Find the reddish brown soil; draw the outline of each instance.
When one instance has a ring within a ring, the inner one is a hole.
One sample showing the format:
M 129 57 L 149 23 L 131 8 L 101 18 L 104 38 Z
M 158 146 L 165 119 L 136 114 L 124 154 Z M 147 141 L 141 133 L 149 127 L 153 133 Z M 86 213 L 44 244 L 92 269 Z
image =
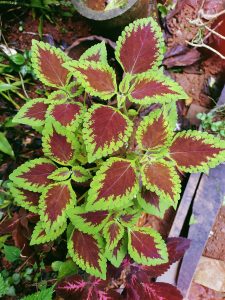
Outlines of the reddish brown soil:
M 105 9 L 106 3 L 106 1 L 104 0 L 87 0 L 85 1 L 88 7 L 94 10 L 100 11 Z

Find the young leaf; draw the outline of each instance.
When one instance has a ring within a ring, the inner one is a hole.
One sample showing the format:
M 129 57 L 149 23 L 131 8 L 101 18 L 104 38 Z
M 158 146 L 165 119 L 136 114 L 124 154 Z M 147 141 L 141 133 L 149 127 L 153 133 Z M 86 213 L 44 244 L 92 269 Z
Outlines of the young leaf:
M 56 229 L 54 228 L 55 229 L 46 230 L 46 228 L 45 223 L 44 223 L 41 221 L 39 221 L 36 225 L 33 231 L 31 238 L 30 245 L 37 245 L 43 243 L 47 243 L 54 240 L 63 234 L 63 233 L 67 227 L 67 223 L 66 222 Z
M 68 242 L 68 251 L 74 262 L 78 264 L 80 268 L 84 270 L 88 273 L 97 277 L 104 279 L 106 279 L 106 260 L 103 255 L 103 242 L 100 236 L 87 234 L 75 229 L 72 234 L 71 238 Z
M 152 192 L 155 192 L 160 198 L 167 199 L 175 208 L 180 197 L 181 187 L 180 179 L 174 167 L 174 164 L 170 162 L 162 160 L 157 161 L 149 162 L 144 165 L 141 170 L 141 173 L 143 184 L 146 188 Z
M 58 101 L 63 102 L 65 103 L 68 99 L 68 94 L 65 92 L 61 90 L 57 90 L 59 91 L 55 91 L 51 93 L 50 93 L 47 99 L 45 99 L 45 102 L 51 104 L 58 103 Z
M 56 169 L 53 173 L 48 176 L 48 178 L 53 180 L 56 181 L 64 181 L 68 179 L 70 177 L 71 173 L 70 169 L 69 169 L 66 167 L 63 167 Z
M 144 118 L 140 123 L 137 130 L 136 135 L 137 142 L 140 149 L 149 150 L 157 150 L 158 148 L 162 148 L 167 146 L 171 144 L 173 134 L 170 129 L 169 124 L 167 120 L 161 110 L 157 109 Z
M 45 155 L 49 157 L 56 162 L 62 165 L 73 165 L 75 157 L 75 155 L 78 151 L 77 151 L 79 146 L 76 140 L 75 135 L 68 131 L 65 131 L 65 129 L 55 122 L 54 125 L 50 122 L 51 123 L 47 123 L 43 131 L 43 136 L 42 141 L 43 151 Z M 75 152 L 76 149 L 76 153 Z
M 115 248 L 118 243 L 122 238 L 124 234 L 124 228 L 120 223 L 113 220 L 113 221 L 108 222 L 104 227 L 103 231 L 103 235 L 106 241 L 106 245 L 107 251 L 111 251 Z
M 70 98 L 74 98 L 80 96 L 84 91 L 83 87 L 76 81 L 72 81 L 71 83 L 66 86 L 66 90 L 68 93 Z
M 91 162 L 102 157 L 106 157 L 116 151 L 124 145 L 128 140 L 132 132 L 132 122 L 118 110 L 112 107 L 96 104 L 91 107 L 85 115 L 84 122 L 84 126 L 83 133 L 84 141 L 88 154 L 88 158 L 89 162 Z
M 126 73 L 130 73 L 134 74 L 146 72 L 151 69 L 155 69 L 161 64 L 163 57 L 164 41 L 162 33 L 156 21 L 152 18 L 143 18 L 135 21 L 126 27 L 125 28 L 118 40 L 115 53 L 117 61 L 120 63 Z
M 124 159 L 116 158 L 110 158 L 104 163 L 102 165 L 99 170 L 94 177 L 89 190 L 86 208 L 91 211 L 96 210 L 103 210 L 114 209 L 123 207 L 123 208 L 132 203 L 133 198 L 136 194 L 139 187 L 136 176 L 135 169 L 133 162 Z
M 219 164 L 225 161 L 225 142 L 209 134 L 193 130 L 193 131 L 180 132 L 175 135 L 173 142 L 169 149 L 170 155 L 172 159 L 176 162 L 177 166 L 181 171 L 188 172 L 206 172 L 209 168 L 213 168 Z
M 84 207 L 76 207 L 76 208 L 72 210 L 68 210 L 67 213 L 68 216 L 75 227 L 85 233 L 90 233 L 95 234 L 99 232 L 101 230 L 108 220 L 109 216 L 109 212 L 107 211 L 102 211 L 90 212 L 86 211 Z
M 139 204 L 144 211 L 149 214 L 154 215 L 160 218 L 163 218 L 166 211 L 170 206 L 170 203 L 165 199 L 157 195 L 156 193 L 146 189 L 143 187 L 141 192 L 137 195 L 137 200 Z
M 108 63 L 107 60 L 107 51 L 106 46 L 104 41 L 102 41 L 102 42 L 95 45 L 89 48 L 81 55 L 79 60 L 89 61 L 93 61 L 106 64 Z
M 140 105 L 149 105 L 153 103 L 158 103 L 162 104 L 169 103 L 172 101 L 175 101 L 179 99 L 187 99 L 187 95 L 179 85 L 179 84 L 169 78 L 165 76 L 160 72 L 156 73 L 148 72 L 146 75 L 146 73 L 138 75 L 135 78 L 131 83 L 131 86 L 128 93 L 128 98 L 130 101 Z
M 115 247 L 111 250 L 106 249 L 105 255 L 108 260 L 112 263 L 112 265 L 118 268 L 123 260 L 127 253 L 127 237 L 126 239 L 125 237 L 120 240 L 119 241 Z
M 160 234 L 151 228 L 145 227 L 133 227 L 128 230 L 128 252 L 131 257 L 135 260 L 135 262 L 149 266 L 154 265 L 159 265 L 168 261 L 168 257 L 167 250 L 165 242 L 161 238 Z
M 116 217 L 120 219 L 120 221 L 124 226 L 128 226 L 135 225 L 140 217 L 140 211 L 136 209 L 128 208 L 123 212 L 122 213 L 118 213 Z
M 78 183 L 85 182 L 91 178 L 92 177 L 90 171 L 80 166 L 74 166 L 72 169 L 72 174 L 71 179 L 75 181 L 76 182 L 80 182 Z
M 22 108 L 21 108 L 13 119 L 13 122 L 28 125 L 33 127 L 40 126 L 44 125 L 45 121 L 46 112 L 48 108 L 48 105 L 45 101 L 45 99 L 39 98 L 40 99 L 31 100 L 24 104 Z
M 66 211 L 74 208 L 76 201 L 76 195 L 69 181 L 63 181 L 65 182 L 60 182 L 52 184 L 45 188 L 40 198 L 39 204 L 40 212 L 40 219 L 45 225 L 46 231 L 50 230 L 56 230 L 60 227 L 65 223 L 67 218 Z
M 38 292 L 35 293 L 22 298 L 21 300 L 52 300 L 52 296 L 54 291 L 54 284 L 52 287 L 48 288 L 44 288 Z
M 21 250 L 18 248 L 14 246 L 4 245 L 4 248 L 2 252 L 4 253 L 6 260 L 7 260 L 12 263 L 16 261 L 20 258 Z
M 68 102 L 68 100 L 65 104 L 63 99 L 63 103 L 62 101 L 55 101 L 54 104 L 51 104 L 47 112 L 47 116 L 51 118 L 53 123 L 57 123 L 61 126 L 66 127 L 65 129 L 68 130 L 75 131 L 82 121 L 83 111 L 83 107 L 80 103 L 72 102 Z
M 8 155 L 9 155 L 14 158 L 15 156 L 12 148 L 9 142 L 8 141 L 8 140 L 3 132 L 0 132 L 0 151 Z
M 69 71 L 62 65 L 71 59 L 66 55 L 59 49 L 52 46 L 46 43 L 35 41 L 37 40 L 32 40 L 32 54 L 31 59 L 33 68 L 36 75 L 42 83 L 48 86 L 60 88 L 65 86 L 68 82 L 70 78 Z
M 40 194 L 36 192 L 29 191 L 22 188 L 19 188 L 11 184 L 10 187 L 10 191 L 13 197 L 15 202 L 20 206 L 34 213 L 38 213 L 38 205 L 40 197 Z
M 16 186 L 35 192 L 42 192 L 43 188 L 47 186 L 53 182 L 52 180 L 47 177 L 51 174 L 51 173 L 57 169 L 57 168 L 53 163 L 52 161 L 45 158 L 37 158 L 39 159 L 34 159 L 27 162 L 20 166 L 10 174 L 9 178 Z
M 117 91 L 116 76 L 115 72 L 109 65 L 95 62 L 73 61 L 65 64 L 64 65 L 77 79 L 80 84 L 84 87 L 86 92 L 90 93 L 93 96 L 97 96 L 104 100 L 107 100 L 113 97 Z

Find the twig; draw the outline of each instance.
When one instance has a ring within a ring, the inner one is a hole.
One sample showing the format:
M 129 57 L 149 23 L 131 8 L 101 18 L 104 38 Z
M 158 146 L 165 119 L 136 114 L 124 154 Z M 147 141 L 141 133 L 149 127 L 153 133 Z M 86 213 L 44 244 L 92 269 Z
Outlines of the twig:
M 225 60 L 225 56 L 220 53 L 220 52 L 213 48 L 203 43 L 199 44 L 191 43 L 193 42 L 186 41 L 187 44 L 191 46 L 199 48 L 202 47 L 207 49 L 213 52 L 218 55 L 223 59 Z

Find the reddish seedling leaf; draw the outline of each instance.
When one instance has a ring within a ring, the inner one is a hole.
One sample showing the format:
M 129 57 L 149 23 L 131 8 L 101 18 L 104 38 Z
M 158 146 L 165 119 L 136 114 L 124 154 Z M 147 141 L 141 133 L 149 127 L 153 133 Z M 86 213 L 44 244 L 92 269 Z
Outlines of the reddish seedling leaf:
M 122 297 L 118 293 L 114 291 L 110 291 L 110 290 L 106 292 L 106 288 L 108 284 L 108 281 L 103 280 L 95 278 L 96 277 L 89 277 L 87 281 L 84 281 L 80 275 L 74 275 L 64 279 L 60 282 L 57 284 L 56 291 L 58 296 L 63 297 L 63 299 L 67 300 L 71 299 L 90 300 L 98 300 L 96 299 L 105 300 L 118 300 Z
M 118 40 L 116 50 L 116 58 L 120 63 L 126 73 L 130 73 L 134 74 L 141 73 L 148 71 L 153 68 L 157 67 L 161 64 L 163 56 L 163 49 L 164 45 L 163 41 L 163 37 L 158 25 L 152 18 L 146 18 L 144 19 L 140 19 L 134 22 L 125 28 Z
M 180 179 L 175 169 L 173 164 L 162 160 L 159 161 L 147 163 L 144 165 L 141 171 L 143 184 L 149 190 L 156 193 L 159 197 L 163 199 L 168 199 L 175 207 L 179 199 L 181 188 Z
M 141 266 L 141 269 L 148 274 L 151 278 L 155 278 L 160 276 L 167 271 L 174 262 L 178 261 L 182 258 L 189 247 L 191 241 L 185 238 L 179 237 L 175 238 L 168 238 L 167 241 L 167 249 L 169 258 L 169 262 L 156 266 Z
M 146 117 L 142 120 L 138 127 L 136 135 L 137 142 L 140 149 L 151 150 L 158 150 L 156 149 L 161 148 L 165 147 L 171 143 L 172 135 L 170 128 L 165 116 L 162 112 L 161 110 L 157 109 L 151 113 Z
M 40 210 L 40 220 L 46 224 L 46 230 L 48 229 L 50 230 L 57 229 L 63 225 L 66 221 L 67 216 L 66 211 L 74 208 L 76 201 L 76 196 L 69 181 L 65 181 L 49 185 L 43 192 L 41 197 L 39 206 Z
M 10 190 L 17 204 L 30 211 L 34 213 L 38 213 L 38 205 L 40 197 L 40 194 L 36 192 L 34 192 L 20 188 L 17 187 L 13 185 L 10 185 Z
M 123 237 L 124 233 L 124 228 L 120 223 L 113 220 L 113 221 L 108 222 L 104 227 L 103 232 L 104 237 L 106 240 L 106 245 L 107 251 L 113 250 L 121 239 Z
M 53 182 L 52 180 L 48 178 L 49 175 L 57 169 L 57 168 L 53 163 L 53 162 L 47 159 L 43 158 L 41 158 L 37 159 L 31 160 L 18 167 L 10 176 L 10 180 L 14 182 L 16 186 L 35 192 L 42 192 L 43 188 L 47 186 Z
M 106 223 L 109 217 L 109 212 L 107 211 L 102 211 L 90 212 L 86 211 L 84 207 L 77 207 L 73 210 L 66 212 L 74 226 L 80 230 L 86 233 L 90 233 L 94 234 L 100 231 Z
M 82 120 L 83 108 L 81 104 L 79 103 L 70 103 L 68 102 L 64 103 L 59 102 L 49 106 L 48 112 L 48 116 L 49 116 L 53 118 L 53 122 L 57 122 L 62 126 L 66 127 L 66 129 L 70 130 L 74 130 L 78 127 Z
M 158 217 L 163 218 L 164 215 L 166 210 L 170 207 L 170 202 L 165 199 L 163 199 L 158 195 L 156 193 L 146 189 L 143 187 L 140 194 L 138 194 L 137 199 L 139 204 L 143 209 L 146 213 L 154 215 Z
M 44 154 L 49 157 L 53 160 L 62 165 L 69 165 L 73 164 L 75 156 L 75 148 L 77 154 L 79 146 L 74 135 L 71 131 L 67 131 L 57 123 L 53 124 L 48 122 L 43 131 L 42 145 Z
M 76 77 L 78 81 L 85 89 L 89 93 L 93 96 L 97 96 L 104 100 L 108 100 L 117 92 L 116 75 L 114 71 L 111 67 L 106 64 L 100 64 L 96 62 L 88 62 L 82 61 L 76 62 L 75 61 L 64 64 L 72 73 Z
M 78 264 L 80 268 L 91 274 L 104 279 L 106 278 L 106 260 L 103 254 L 103 242 L 100 236 L 87 234 L 75 229 L 72 234 L 71 238 L 68 242 L 68 250 L 71 257 L 73 258 L 74 262 Z
M 177 83 L 166 77 L 161 73 L 153 73 L 149 72 L 145 74 L 138 75 L 131 81 L 129 90 L 128 95 L 129 100 L 140 105 L 149 105 L 153 103 L 160 103 L 164 104 L 167 103 L 171 103 L 171 101 L 175 101 L 179 99 L 186 99 L 187 96 L 180 86 Z
M 128 232 L 128 251 L 131 257 L 138 263 L 150 266 L 151 265 L 159 265 L 168 261 L 168 256 L 165 243 L 162 239 L 159 233 L 150 228 L 146 227 L 132 227 Z
M 213 168 L 214 167 L 225 160 L 225 143 L 209 134 L 203 133 L 196 131 L 188 131 L 186 132 L 181 132 L 176 134 L 174 138 L 173 142 L 169 150 L 171 158 L 175 160 L 177 165 L 179 169 L 185 172 L 203 172 L 207 171 L 209 167 Z
M 102 42 L 95 45 L 89 48 L 80 56 L 80 60 L 88 61 L 92 61 L 97 62 L 107 63 L 107 52 L 106 48 L 105 43 L 103 40 Z
M 25 104 L 23 106 L 16 115 L 13 119 L 13 122 L 18 123 L 25 124 L 31 126 L 40 126 L 44 125 L 46 112 L 48 108 L 48 104 L 45 103 L 45 99 L 39 99 L 31 100 L 29 101 Z
M 113 209 L 121 207 L 125 207 L 131 205 L 134 196 L 137 192 L 138 188 L 138 184 L 136 176 L 135 169 L 133 162 L 124 159 L 114 158 L 110 158 L 102 165 L 96 175 L 93 179 L 89 192 L 87 202 L 87 210 L 100 210 Z
M 45 85 L 55 87 L 62 87 L 67 84 L 70 77 L 69 72 L 62 64 L 70 59 L 59 49 L 50 46 L 49 44 L 32 40 L 32 56 L 31 58 L 35 73 L 41 82 L 42 81 Z
M 95 160 L 109 155 L 116 151 L 124 145 L 128 140 L 131 134 L 132 130 L 132 122 L 124 115 L 118 110 L 112 107 L 100 105 L 93 105 L 85 115 L 84 126 L 83 132 L 84 140 L 88 154 L 88 159 L 90 163 Z

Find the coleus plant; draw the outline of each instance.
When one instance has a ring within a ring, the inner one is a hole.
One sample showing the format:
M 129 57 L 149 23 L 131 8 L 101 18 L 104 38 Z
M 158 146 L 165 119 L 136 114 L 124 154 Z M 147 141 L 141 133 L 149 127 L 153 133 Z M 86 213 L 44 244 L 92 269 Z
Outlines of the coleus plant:
M 31 100 L 24 105 L 14 118 L 15 122 L 30 125 L 42 132 L 42 144 L 44 157 L 31 160 L 18 167 L 11 175 L 11 189 L 17 203 L 21 206 L 40 215 L 40 220 L 35 227 L 31 240 L 32 245 L 57 239 L 67 228 L 68 253 L 80 268 L 92 275 L 105 281 L 107 269 L 107 260 L 116 267 L 120 266 L 127 253 L 134 262 L 145 266 L 154 266 L 168 263 L 168 253 L 165 241 L 161 238 L 160 234 L 150 227 L 139 227 L 137 221 L 141 213 L 145 212 L 161 217 L 171 205 L 176 208 L 180 196 L 181 188 L 180 172 L 206 172 L 210 167 L 214 167 L 225 160 L 225 143 L 206 133 L 194 131 L 175 132 L 176 122 L 176 100 L 188 97 L 178 84 L 163 74 L 163 70 L 159 68 L 162 60 L 164 46 L 162 34 L 156 22 L 150 18 L 138 20 L 126 27 L 117 41 L 115 56 L 124 71 L 121 78 L 108 63 L 106 47 L 103 42 L 90 48 L 76 61 L 72 60 L 60 50 L 42 42 L 33 41 L 32 50 L 32 59 L 34 70 L 39 79 L 47 86 L 58 89 L 45 98 Z M 157 109 L 152 109 L 152 104 L 158 104 Z

